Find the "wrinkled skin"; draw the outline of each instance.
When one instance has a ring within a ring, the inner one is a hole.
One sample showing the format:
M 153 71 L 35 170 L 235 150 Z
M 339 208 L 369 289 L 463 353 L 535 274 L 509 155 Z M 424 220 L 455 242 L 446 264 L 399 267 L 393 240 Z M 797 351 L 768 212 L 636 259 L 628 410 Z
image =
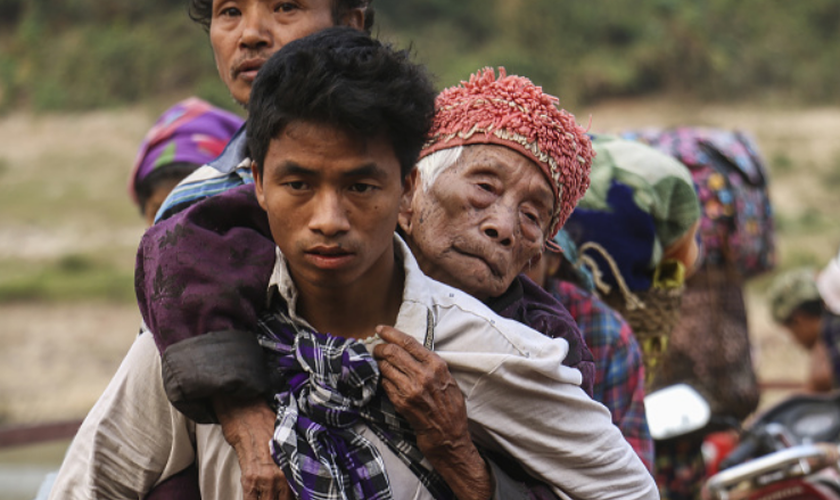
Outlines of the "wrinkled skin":
M 238 457 L 241 471 L 241 482 L 244 500 L 263 500 L 267 499 L 294 500 L 294 496 L 281 468 L 277 466 L 271 456 L 268 444 L 272 440 L 276 415 L 262 400 L 253 400 L 246 403 L 221 399 L 217 399 L 214 406 L 221 423 L 225 439 L 234 449 Z
M 444 361 L 434 353 L 428 350 L 413 338 L 394 328 L 380 325 L 375 331 L 386 343 L 377 345 L 373 350 L 381 372 L 381 384 L 389 399 L 395 407 L 407 420 L 416 434 L 418 448 L 440 474 L 460 500 L 484 500 L 491 497 L 491 479 L 485 464 L 472 441 L 467 426 L 467 415 L 464 397 Z
M 511 284 L 516 276 L 530 263 L 534 263 L 540 258 L 554 203 L 553 193 L 543 173 L 535 163 L 512 149 L 495 145 L 472 145 L 466 147 L 459 161 L 442 172 L 426 192 L 420 184 L 419 173 L 415 170 L 410 177 L 409 191 L 401 207 L 399 222 L 424 273 L 437 280 L 460 289 L 482 300 L 501 295 Z

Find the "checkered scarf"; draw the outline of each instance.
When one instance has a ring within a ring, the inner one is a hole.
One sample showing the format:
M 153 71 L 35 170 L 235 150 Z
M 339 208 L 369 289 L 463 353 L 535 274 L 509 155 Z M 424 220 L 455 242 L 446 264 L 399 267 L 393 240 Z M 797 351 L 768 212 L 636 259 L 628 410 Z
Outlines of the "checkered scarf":
M 274 460 L 283 470 L 295 494 L 302 500 L 365 499 L 389 499 L 393 497 L 385 465 L 377 448 L 353 430 L 353 425 L 361 420 L 403 461 L 436 499 L 455 498 L 448 486 L 424 458 L 416 444 L 416 438 L 408 422 L 397 412 L 379 385 L 380 374 L 376 362 L 361 342 L 318 333 L 294 322 L 289 316 L 283 300 L 275 300 L 270 312 L 262 315 L 259 322 L 261 327 L 260 344 L 269 351 L 269 366 L 274 386 L 281 389 L 275 396 L 277 416 L 271 447 Z

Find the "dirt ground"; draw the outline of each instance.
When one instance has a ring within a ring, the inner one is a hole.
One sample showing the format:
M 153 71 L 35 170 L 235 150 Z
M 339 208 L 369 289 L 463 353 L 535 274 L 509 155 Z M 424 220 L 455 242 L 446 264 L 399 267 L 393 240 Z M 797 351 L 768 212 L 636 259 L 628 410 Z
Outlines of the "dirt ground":
M 12 268 L 18 263 L 29 265 L 70 253 L 95 251 L 109 254 L 131 270 L 134 249 L 143 227 L 125 192 L 125 181 L 138 145 L 155 114 L 140 108 L 74 115 L 36 117 L 20 114 L 0 117 L 0 263 Z M 139 315 L 132 304 L 74 302 L 70 303 L 0 303 L 0 425 L 50 421 L 83 416 L 103 390 L 138 331 Z M 611 103 L 575 112 L 583 123 L 592 115 L 592 131 L 611 131 L 648 126 L 664 126 L 689 123 L 744 128 L 755 133 L 767 157 L 792 166 L 775 176 L 772 193 L 779 214 L 794 222 L 804 213 L 816 213 L 820 220 L 836 221 L 836 195 L 824 179 L 836 179 L 840 168 L 840 142 L 833 136 L 840 127 L 840 109 L 797 110 L 764 108 L 701 107 L 670 102 L 638 101 Z M 804 353 L 770 321 L 763 298 L 766 281 L 749 289 L 748 304 L 755 359 L 760 379 L 765 382 L 803 382 L 808 364 Z M 836 224 L 779 233 L 780 263 L 784 266 L 793 261 L 826 262 L 840 244 L 840 231 Z M 767 390 L 762 404 L 766 405 L 784 395 L 785 391 Z

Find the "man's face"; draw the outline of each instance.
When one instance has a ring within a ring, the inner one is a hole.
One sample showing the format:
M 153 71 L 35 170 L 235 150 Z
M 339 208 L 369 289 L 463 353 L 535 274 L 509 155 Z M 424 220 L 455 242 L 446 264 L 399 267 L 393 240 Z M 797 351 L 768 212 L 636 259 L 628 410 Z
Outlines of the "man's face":
M 393 273 L 393 234 L 396 227 L 399 205 L 404 189 L 399 163 L 390 142 L 383 136 L 366 141 L 360 140 L 337 128 L 305 122 L 294 122 L 270 143 L 262 175 L 254 168 L 256 193 L 260 204 L 267 212 L 272 235 L 287 260 L 290 272 L 301 293 L 315 288 L 348 289 L 356 293 L 364 292 L 364 286 Z
M 431 277 L 465 291 L 482 300 L 502 294 L 530 260 L 539 258 L 554 202 L 552 191 L 547 180 L 537 165 L 516 151 L 502 146 L 490 145 L 466 146 L 458 162 L 441 173 L 427 192 L 422 189 L 415 169 L 410 178 L 410 190 L 401 207 L 400 224 L 423 271 Z
M 234 99 L 242 105 L 247 104 L 252 84 L 257 72 L 272 54 L 290 42 L 334 25 L 332 14 L 332 0 L 296 0 L 290 1 L 268 0 L 213 0 L 212 14 L 209 35 L 219 73 Z M 364 18 L 362 11 L 358 9 L 342 21 L 346 24 L 361 29 Z

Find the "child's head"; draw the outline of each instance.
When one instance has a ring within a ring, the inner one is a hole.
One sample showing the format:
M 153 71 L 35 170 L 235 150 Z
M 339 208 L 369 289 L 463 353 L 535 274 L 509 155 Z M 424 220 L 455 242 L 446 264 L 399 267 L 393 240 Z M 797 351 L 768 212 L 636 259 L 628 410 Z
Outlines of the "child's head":
M 770 309 L 774 320 L 790 332 L 799 344 L 808 349 L 814 346 L 819 337 L 821 328 L 821 320 L 824 309 L 824 305 L 816 283 L 816 272 L 810 268 L 801 268 L 786 272 L 775 278 L 768 294 Z
M 198 98 L 189 98 L 174 105 L 162 114 L 147 134 L 139 150 L 129 183 L 129 192 L 148 224 L 152 224 L 157 211 L 171 190 L 195 169 L 215 159 L 242 124 L 244 120 L 233 114 L 217 108 Z
M 251 158 L 261 169 L 271 141 L 279 136 L 288 125 L 294 122 L 307 122 L 338 127 L 362 140 L 374 138 L 381 134 L 387 137 L 399 161 L 403 177 L 413 168 L 430 127 L 434 111 L 435 91 L 424 67 L 411 62 L 408 51 L 398 51 L 357 30 L 337 26 L 289 43 L 274 54 L 260 71 L 254 85 L 249 105 L 248 144 Z

